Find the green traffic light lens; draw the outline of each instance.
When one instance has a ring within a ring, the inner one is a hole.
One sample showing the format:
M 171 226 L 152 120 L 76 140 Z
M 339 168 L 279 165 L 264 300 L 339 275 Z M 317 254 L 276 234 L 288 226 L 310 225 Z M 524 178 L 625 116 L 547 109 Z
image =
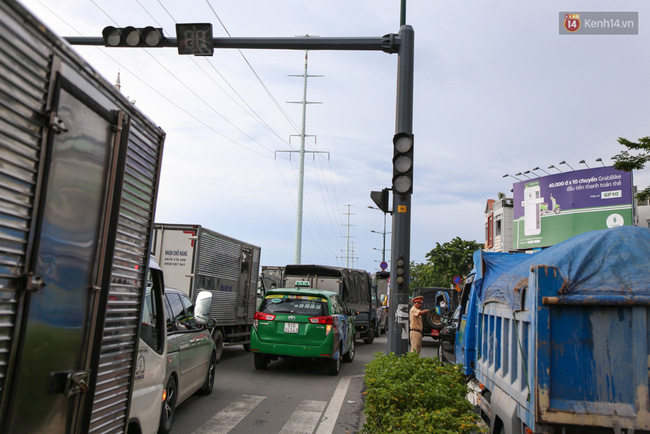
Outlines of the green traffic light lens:
M 151 47 L 155 47 L 159 45 L 162 39 L 162 35 L 160 31 L 153 27 L 149 26 L 144 28 L 143 32 L 143 36 L 145 45 Z
M 406 193 L 410 190 L 412 185 L 412 181 L 410 177 L 403 175 L 396 177 L 393 183 L 393 188 L 399 193 Z

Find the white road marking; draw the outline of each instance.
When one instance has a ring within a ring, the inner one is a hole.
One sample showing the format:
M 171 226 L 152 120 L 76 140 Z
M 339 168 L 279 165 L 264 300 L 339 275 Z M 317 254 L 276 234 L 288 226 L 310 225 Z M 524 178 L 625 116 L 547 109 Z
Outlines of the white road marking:
M 288 421 L 281 430 L 281 433 L 312 434 L 317 425 L 328 402 L 324 401 L 305 400 L 304 399 L 293 413 Z
M 317 434 L 330 434 L 334 432 L 335 425 L 344 401 L 351 379 L 362 376 L 349 376 L 341 378 L 330 401 L 303 400 L 298 406 L 282 429 L 281 433 L 304 434 L 312 434 L 318 425 Z M 233 402 L 216 414 L 198 429 L 194 434 L 225 434 L 229 432 L 238 424 L 266 398 L 265 396 L 244 395 L 239 399 Z
M 257 405 L 263 401 L 266 397 L 258 396 L 244 395 L 239 399 L 231 403 L 221 411 L 214 416 L 197 430 L 194 434 L 226 434 L 254 409 Z
M 352 376 L 343 377 L 339 382 L 335 391 L 323 416 L 322 421 L 316 433 L 317 434 L 327 434 L 332 433 L 346 394 L 351 380 Z

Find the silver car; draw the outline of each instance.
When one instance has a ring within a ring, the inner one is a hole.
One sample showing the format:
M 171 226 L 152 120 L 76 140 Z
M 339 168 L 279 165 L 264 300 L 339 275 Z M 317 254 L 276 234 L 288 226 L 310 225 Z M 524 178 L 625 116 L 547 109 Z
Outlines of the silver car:
M 211 324 L 205 325 L 205 321 L 197 321 L 195 317 L 194 305 L 187 295 L 179 290 L 165 287 L 165 314 L 167 329 L 167 353 L 168 359 L 164 401 L 160 424 L 159 433 L 166 434 L 170 432 L 174 419 L 176 406 L 196 392 L 206 395 L 212 392 L 215 377 L 216 355 L 215 345 L 208 328 Z

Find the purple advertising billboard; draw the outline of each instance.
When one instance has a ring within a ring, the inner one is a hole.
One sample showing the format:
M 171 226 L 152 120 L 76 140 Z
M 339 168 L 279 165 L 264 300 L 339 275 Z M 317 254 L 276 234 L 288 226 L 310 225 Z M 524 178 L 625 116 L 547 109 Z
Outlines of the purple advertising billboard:
M 554 245 L 580 233 L 624 225 L 633 225 L 633 205 L 632 176 L 631 172 L 623 172 L 610 167 L 600 167 L 555 174 L 519 182 L 513 185 L 514 249 L 530 249 Z

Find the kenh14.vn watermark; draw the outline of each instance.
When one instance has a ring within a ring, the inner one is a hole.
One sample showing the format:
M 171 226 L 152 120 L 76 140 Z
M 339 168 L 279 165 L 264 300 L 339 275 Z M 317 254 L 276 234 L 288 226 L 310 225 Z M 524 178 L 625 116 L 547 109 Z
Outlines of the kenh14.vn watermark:
M 638 12 L 559 12 L 559 34 L 564 35 L 576 34 L 583 35 L 638 35 Z

